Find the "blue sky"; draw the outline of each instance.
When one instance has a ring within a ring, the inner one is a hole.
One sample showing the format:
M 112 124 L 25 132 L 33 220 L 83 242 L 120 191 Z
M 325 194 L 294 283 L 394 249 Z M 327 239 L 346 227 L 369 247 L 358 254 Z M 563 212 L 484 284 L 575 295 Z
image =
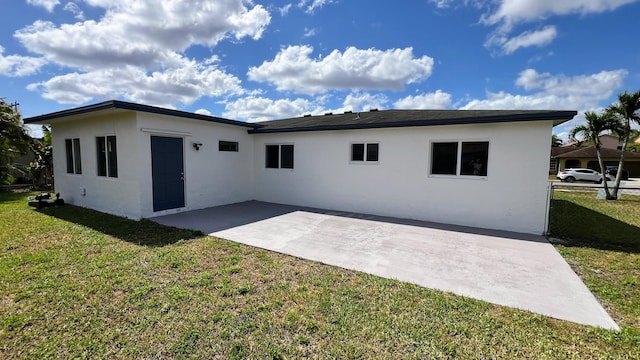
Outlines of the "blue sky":
M 2 11 L 0 26 L 0 96 L 20 103 L 23 118 L 111 99 L 123 100 L 214 115 L 239 120 L 254 121 L 333 112 L 402 108 L 423 109 L 565 109 L 596 112 L 615 101 L 618 92 L 640 90 L 640 54 L 635 23 L 640 15 L 640 0 L 419 0 L 385 1 L 324 0 L 268 1 L 216 0 L 12 0 L 8 11 Z M 572 121 L 553 130 L 563 138 L 571 127 L 584 120 L 581 114 Z

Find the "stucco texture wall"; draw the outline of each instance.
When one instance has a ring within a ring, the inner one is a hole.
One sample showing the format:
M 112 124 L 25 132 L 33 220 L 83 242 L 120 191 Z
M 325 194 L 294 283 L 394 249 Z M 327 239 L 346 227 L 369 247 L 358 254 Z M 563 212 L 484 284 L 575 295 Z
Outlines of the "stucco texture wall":
M 437 222 L 539 234 L 544 233 L 547 191 L 548 151 L 550 145 L 551 121 L 530 122 L 360 130 L 265 134 L 255 135 L 255 195 L 257 200 L 431 221 Z M 458 141 L 489 141 L 488 173 L 486 177 L 442 176 L 430 175 L 431 142 Z M 294 144 L 294 169 L 265 169 L 265 144 Z M 350 144 L 356 142 L 379 142 L 379 162 L 372 164 L 350 162 Z
M 243 127 L 175 117 L 145 113 L 138 113 L 138 128 L 136 132 L 137 153 L 139 154 L 140 178 L 141 188 L 140 193 L 141 211 L 142 217 L 148 217 L 250 200 L 254 199 L 253 186 L 253 140 L 247 132 L 247 128 Z M 151 139 L 153 135 L 183 138 L 184 143 L 185 197 L 185 208 L 162 211 L 153 213 L 152 175 L 151 162 Z M 217 143 L 221 141 L 237 141 L 239 145 L 238 152 L 220 152 Z M 192 145 L 195 142 L 203 145 L 196 151 Z
M 140 218 L 139 174 L 136 153 L 136 122 L 134 113 L 121 113 L 116 116 L 112 115 L 104 116 L 93 116 L 55 124 L 52 128 L 53 155 L 55 183 L 55 191 L 60 193 L 62 198 L 69 203 L 131 218 Z M 114 178 L 97 175 L 97 161 L 96 136 L 115 135 L 117 144 L 118 177 Z M 82 174 L 67 174 L 65 139 L 75 139 L 80 139 Z

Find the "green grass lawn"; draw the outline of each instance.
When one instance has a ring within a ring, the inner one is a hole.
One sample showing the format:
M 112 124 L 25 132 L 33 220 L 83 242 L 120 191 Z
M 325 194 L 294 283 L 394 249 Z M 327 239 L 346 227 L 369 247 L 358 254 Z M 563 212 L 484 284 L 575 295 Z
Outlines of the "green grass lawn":
M 611 315 L 620 323 L 625 324 L 635 329 L 640 329 L 640 196 L 624 195 L 617 201 L 596 200 L 596 192 L 592 189 L 568 190 L 563 191 L 554 191 L 551 216 L 551 235 L 556 238 L 551 240 L 559 243 L 556 247 L 567 261 L 600 300 Z
M 597 189 L 583 189 L 569 188 L 567 189 L 556 189 L 553 196 L 550 226 L 550 232 L 553 237 L 570 239 L 575 243 L 579 243 L 600 248 L 618 248 L 637 252 L 640 251 L 640 196 L 623 194 L 619 200 L 611 201 L 596 199 Z
M 231 358 L 352 358 L 462 358 L 603 359 L 637 358 L 640 341 L 638 290 L 638 253 L 594 249 L 560 246 L 562 253 L 589 278 L 587 282 L 597 294 L 635 291 L 636 298 L 624 303 L 615 296 L 601 297 L 623 330 L 616 332 L 571 323 L 408 284 L 265 251 L 192 232 L 165 227 L 148 221 L 137 222 L 71 206 L 33 210 L 26 207 L 26 194 L 0 193 L 0 359 L 26 358 Z

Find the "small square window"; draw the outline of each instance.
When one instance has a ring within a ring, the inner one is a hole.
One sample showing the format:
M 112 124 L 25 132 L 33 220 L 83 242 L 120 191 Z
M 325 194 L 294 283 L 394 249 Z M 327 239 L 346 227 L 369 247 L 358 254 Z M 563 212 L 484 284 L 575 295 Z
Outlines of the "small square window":
M 265 150 L 265 168 L 275 168 L 294 169 L 294 145 L 266 145 Z
M 351 162 L 377 162 L 379 159 L 379 143 L 352 143 L 351 146 Z

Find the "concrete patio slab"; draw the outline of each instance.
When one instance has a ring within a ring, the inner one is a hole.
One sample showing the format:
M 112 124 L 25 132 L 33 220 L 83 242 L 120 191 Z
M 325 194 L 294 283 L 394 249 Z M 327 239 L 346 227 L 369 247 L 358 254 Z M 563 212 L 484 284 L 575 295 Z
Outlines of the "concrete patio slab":
M 374 216 L 251 201 L 241 203 L 153 218 L 155 222 L 176 227 L 200 230 L 210 235 L 253 246 L 345 268 L 412 283 L 498 304 L 530 311 L 563 320 L 610 329 L 620 330 L 617 325 L 557 251 L 541 236 L 446 225 L 419 221 Z

